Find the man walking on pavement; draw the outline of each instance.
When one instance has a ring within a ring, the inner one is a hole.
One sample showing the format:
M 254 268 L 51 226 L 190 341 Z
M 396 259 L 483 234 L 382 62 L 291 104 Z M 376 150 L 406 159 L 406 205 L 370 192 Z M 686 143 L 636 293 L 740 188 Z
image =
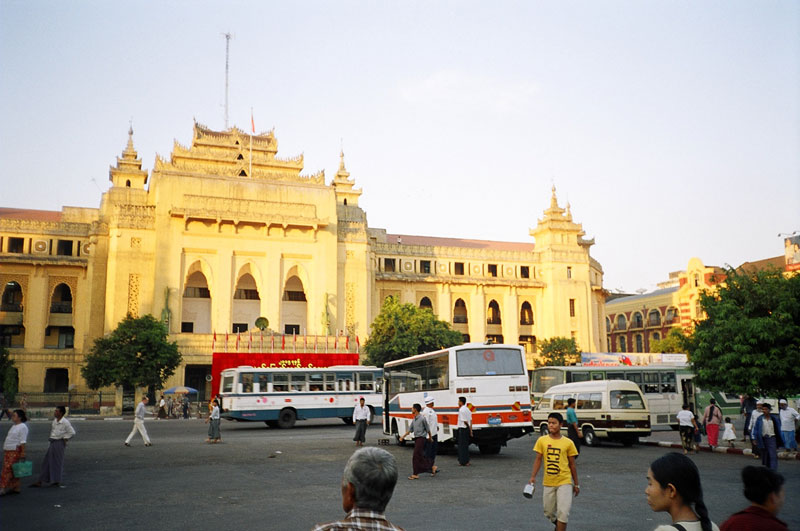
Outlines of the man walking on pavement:
M 145 427 L 144 424 L 144 418 L 146 413 L 145 408 L 149 400 L 147 396 L 144 396 L 136 408 L 133 428 L 124 443 L 125 446 L 130 446 L 130 442 L 137 431 L 140 433 L 146 446 L 152 446 Z
M 458 460 L 460 466 L 470 466 L 469 450 L 470 440 L 472 436 L 472 413 L 466 405 L 467 401 L 463 396 L 458 399 L 459 406 L 457 427 L 458 429 L 457 443 L 458 447 Z
M 797 420 L 800 419 L 800 414 L 793 408 L 789 407 L 786 399 L 779 399 L 779 415 L 781 426 L 781 433 L 785 449 L 789 451 L 797 452 L 798 448 L 795 436 L 795 425 Z
M 42 487 L 43 484 L 56 487 L 60 485 L 62 479 L 64 458 L 67 441 L 73 437 L 76 433 L 70 422 L 65 418 L 66 410 L 64 405 L 55 407 L 54 414 L 54 419 L 51 425 L 51 431 L 49 437 L 49 446 L 46 453 L 38 481 L 32 484 L 31 487 Z
M 756 442 L 761 453 L 762 465 L 777 471 L 777 447 L 783 446 L 783 442 L 780 438 L 781 428 L 781 423 L 778 415 L 771 414 L 771 405 L 766 402 L 762 404 L 762 410 L 763 414 L 757 418 L 752 433 L 752 438 Z
M 359 404 L 354 407 L 352 419 L 356 426 L 356 431 L 353 439 L 356 443 L 356 446 L 364 446 L 366 430 L 370 422 L 370 409 L 365 404 L 365 400 L 363 396 L 359 400 Z
M 425 398 L 425 406 L 422 410 L 421 414 L 426 421 L 429 427 L 431 438 L 426 441 L 424 452 L 426 458 L 430 463 L 432 472 L 431 473 L 432 476 L 437 473 L 438 467 L 434 464 L 437 453 L 438 445 L 438 426 L 437 415 L 434 409 L 435 401 L 434 397 L 430 396 Z

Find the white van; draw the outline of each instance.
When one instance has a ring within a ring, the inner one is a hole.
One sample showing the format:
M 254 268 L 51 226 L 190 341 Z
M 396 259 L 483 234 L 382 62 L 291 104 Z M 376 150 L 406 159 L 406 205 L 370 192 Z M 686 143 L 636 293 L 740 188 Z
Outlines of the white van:
M 578 425 L 584 437 L 584 443 L 590 446 L 598 445 L 600 438 L 620 442 L 627 446 L 637 443 L 639 437 L 648 437 L 651 433 L 650 417 L 648 405 L 637 384 L 624 380 L 601 380 L 554 385 L 547 390 L 533 412 L 532 419 L 534 429 L 538 428 L 541 434 L 548 434 L 547 417 L 551 412 L 560 412 L 566 421 L 566 411 L 568 399 L 573 398 L 577 401 L 575 411 L 578 418 Z

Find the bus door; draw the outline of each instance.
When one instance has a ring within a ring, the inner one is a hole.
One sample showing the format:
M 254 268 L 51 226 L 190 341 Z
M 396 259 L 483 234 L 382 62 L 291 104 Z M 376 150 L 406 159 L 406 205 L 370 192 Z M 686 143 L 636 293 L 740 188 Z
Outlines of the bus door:
M 695 408 L 697 408 L 695 390 L 694 384 L 692 378 L 686 378 L 682 375 L 678 373 L 678 379 L 680 380 L 680 384 L 682 399 L 682 404 L 691 404 Z
M 357 402 L 354 400 L 356 388 L 356 384 L 354 375 L 351 371 L 350 373 L 336 373 L 336 406 L 342 408 L 353 408 Z
M 384 372 L 383 377 L 383 421 L 384 433 L 388 433 L 391 425 L 389 415 L 389 398 L 391 390 L 390 385 L 390 376 L 388 372 Z

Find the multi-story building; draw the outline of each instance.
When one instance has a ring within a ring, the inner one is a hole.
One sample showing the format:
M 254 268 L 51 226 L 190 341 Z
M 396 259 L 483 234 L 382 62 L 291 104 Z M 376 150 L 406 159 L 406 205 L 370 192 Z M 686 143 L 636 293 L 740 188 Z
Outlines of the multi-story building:
M 358 336 L 364 341 L 385 297 L 391 295 L 431 310 L 473 341 L 487 338 L 523 344 L 533 353 L 537 339 L 571 335 L 585 351 L 603 351 L 604 296 L 601 267 L 588 253 L 594 241 L 585 239 L 582 225 L 573 222 L 569 207 L 559 207 L 554 188 L 550 205 L 531 233 L 536 243 L 516 243 L 388 234 L 370 226 L 343 158 L 334 179 L 327 185 L 323 172 L 303 176 L 303 157 L 279 159 L 274 133 L 251 136 L 236 128 L 220 132 L 195 124 L 190 148 L 176 142 L 169 160 L 157 156 L 152 172 L 143 169 L 130 130 L 128 144 L 109 171 L 110 189 L 102 195 L 99 208 L 64 207 L 60 212 L 0 208 L 0 285 L 3 289 L 0 316 L 0 341 L 11 349 L 22 391 L 64 391 L 69 386 L 85 389 L 79 370 L 95 339 L 108 333 L 127 315 L 151 314 L 164 320 L 182 352 L 184 364 L 168 383 L 201 386 L 210 369 L 214 335 L 249 331 L 258 317 L 267 317 L 271 329 L 281 334 Z

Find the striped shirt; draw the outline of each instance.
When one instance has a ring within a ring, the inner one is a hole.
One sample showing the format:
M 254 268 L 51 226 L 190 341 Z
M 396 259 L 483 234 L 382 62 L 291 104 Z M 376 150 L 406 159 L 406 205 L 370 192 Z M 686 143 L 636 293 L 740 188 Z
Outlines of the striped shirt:
M 354 508 L 343 520 L 325 524 L 321 524 L 314 527 L 313 531 L 404 531 L 403 529 L 392 524 L 388 521 L 383 513 L 358 508 Z

